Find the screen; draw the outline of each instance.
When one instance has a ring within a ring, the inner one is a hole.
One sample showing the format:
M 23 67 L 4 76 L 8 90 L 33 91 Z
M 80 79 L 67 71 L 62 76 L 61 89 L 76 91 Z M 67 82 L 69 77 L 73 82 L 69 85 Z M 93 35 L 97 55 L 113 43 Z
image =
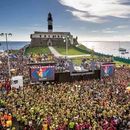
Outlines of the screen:
M 43 81 L 41 80 L 45 81 L 54 80 L 54 76 L 55 78 L 54 74 L 55 76 L 54 66 L 43 66 L 41 67 L 31 67 L 31 79 L 34 81 L 41 81 L 39 80 Z
M 113 76 L 115 69 L 114 64 L 104 64 L 106 65 L 101 65 L 101 77 L 106 77 Z

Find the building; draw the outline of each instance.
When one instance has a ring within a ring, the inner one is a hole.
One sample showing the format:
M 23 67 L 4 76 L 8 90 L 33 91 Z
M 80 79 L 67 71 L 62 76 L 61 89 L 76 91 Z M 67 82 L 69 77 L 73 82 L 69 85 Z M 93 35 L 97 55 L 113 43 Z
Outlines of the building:
M 48 24 L 48 32 L 41 32 L 35 31 L 33 35 L 32 33 L 30 37 L 31 39 L 31 47 L 36 47 L 51 46 L 62 46 L 66 45 L 66 42 L 70 47 L 70 45 L 74 45 L 78 44 L 77 40 L 77 36 L 76 38 L 73 38 L 73 34 L 72 36 L 70 32 L 53 32 L 53 20 L 52 15 L 50 12 L 48 15 L 48 20 L 47 18 Z

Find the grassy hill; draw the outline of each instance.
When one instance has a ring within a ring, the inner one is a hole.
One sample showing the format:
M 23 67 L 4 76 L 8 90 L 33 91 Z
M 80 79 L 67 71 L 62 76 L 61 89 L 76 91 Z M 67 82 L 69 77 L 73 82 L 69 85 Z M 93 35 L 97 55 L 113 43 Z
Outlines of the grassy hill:
M 25 52 L 25 55 L 32 54 L 30 53 L 35 54 L 45 54 L 50 53 L 50 51 L 48 47 L 32 47 L 34 48 L 28 47 Z M 87 54 L 86 47 L 82 45 L 77 46 L 79 47 L 73 47 L 75 46 L 68 47 L 68 55 L 80 55 Z M 65 46 L 55 47 L 57 46 L 54 47 L 60 54 L 65 55 L 66 55 L 66 47 Z M 84 51 L 81 51 L 82 50 Z
M 32 48 L 28 47 L 25 52 L 25 55 L 32 54 L 30 53 L 35 54 L 46 54 L 50 53 L 50 51 L 48 47 L 34 47 Z
M 87 52 L 85 46 L 81 45 L 77 46 L 79 47 L 74 47 L 75 46 L 68 47 L 68 55 L 82 55 L 87 54 Z M 64 46 L 62 47 L 54 47 L 60 54 L 65 55 L 66 55 L 66 47 Z M 79 49 L 85 50 L 84 51 L 80 51 Z M 78 49 L 76 48 L 80 48 Z

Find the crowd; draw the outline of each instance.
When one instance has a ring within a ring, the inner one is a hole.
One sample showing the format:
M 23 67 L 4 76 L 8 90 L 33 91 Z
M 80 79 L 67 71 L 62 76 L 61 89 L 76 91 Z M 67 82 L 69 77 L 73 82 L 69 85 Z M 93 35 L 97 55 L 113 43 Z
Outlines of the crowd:
M 14 89 L 16 88 L 11 89 L 9 80 L 7 79 L 8 71 L 6 73 L 7 67 L 7 63 L 5 59 L 1 58 L 4 63 L 0 68 L 1 72 L 0 79 L 4 80 L 4 82 L 0 82 L 0 130 L 62 130 L 130 130 L 130 93 L 126 89 L 130 81 L 130 68 L 124 66 L 119 68 L 116 68 L 115 75 L 112 77 L 99 80 L 89 80 L 77 81 L 69 83 L 49 83 L 37 85 L 32 85 L 29 83 L 24 84 L 24 88 Z M 16 55 L 16 59 L 11 61 L 11 68 L 17 69 L 17 74 L 23 74 L 26 78 L 28 75 L 28 68 L 26 65 L 29 59 L 21 57 L 22 53 L 21 51 Z M 6 78 L 6 80 L 3 79 Z
M 49 62 L 51 61 L 57 64 L 55 66 L 57 72 L 59 72 L 70 71 L 71 68 L 71 71 L 76 71 L 74 70 L 74 66 L 80 66 L 82 70 L 92 70 L 99 69 L 101 64 L 101 63 L 108 62 L 112 62 L 112 58 L 110 57 L 111 58 L 102 57 L 94 59 L 91 59 L 91 61 L 88 57 L 88 59 L 86 58 L 82 58 L 80 59 L 81 63 L 78 64 L 78 65 L 73 62 L 73 59 L 69 59 L 66 57 L 56 57 L 52 54 L 51 53 L 49 54 L 30 54 L 28 57 L 28 63 L 36 63 Z
M 19 130 L 47 130 L 51 129 L 54 130 L 68 130 L 66 129 L 73 130 L 130 130 L 130 93 L 126 92 L 126 88 L 130 80 L 129 76 L 130 70 L 123 67 L 117 69 L 114 78 L 108 78 L 100 80 L 90 80 L 82 81 L 78 82 L 76 81 L 72 83 L 58 83 L 39 85 L 32 85 L 28 84 L 22 89 L 16 90 L 18 89 L 12 89 L 8 95 L 2 97 L 3 104 L 5 105 L 8 110 L 12 112 L 13 117 L 14 117 L 20 122 L 19 126 Z
M 54 61 L 55 59 L 54 55 L 50 53 L 48 54 L 32 54 L 28 55 L 29 61 L 31 63 L 37 63 L 41 62 Z

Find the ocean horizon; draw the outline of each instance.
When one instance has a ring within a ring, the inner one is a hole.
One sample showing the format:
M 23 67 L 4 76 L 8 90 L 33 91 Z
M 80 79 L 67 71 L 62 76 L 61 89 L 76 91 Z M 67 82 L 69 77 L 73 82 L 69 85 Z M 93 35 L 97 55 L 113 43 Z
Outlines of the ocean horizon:
M 30 41 L 8 41 L 8 49 L 11 50 L 18 50 L 22 48 L 26 45 L 30 44 Z M 5 41 L 0 41 L 0 51 L 3 51 L 7 50 L 7 45 Z

